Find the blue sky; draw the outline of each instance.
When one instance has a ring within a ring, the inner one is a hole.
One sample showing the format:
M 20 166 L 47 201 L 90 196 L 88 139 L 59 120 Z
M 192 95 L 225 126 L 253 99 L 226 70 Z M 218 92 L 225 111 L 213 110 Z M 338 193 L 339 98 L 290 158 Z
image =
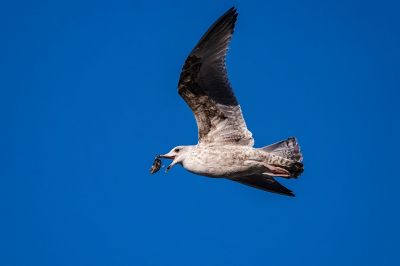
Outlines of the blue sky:
M 399 149 L 400 29 L 399 5 L 393 1 L 210 1 L 116 1 L 9 1 L 0 5 L 1 56 L 0 65 L 1 152 L 0 183 L 0 265 L 301 265 L 398 265 L 399 211 L 398 188 L 400 184 L 398 155 Z M 237 7 L 240 15 L 227 60 L 230 79 L 243 110 L 246 121 L 260 147 L 294 135 L 299 139 L 305 158 L 305 173 L 297 180 L 282 180 L 283 184 L 296 192 L 296 198 L 290 198 L 266 193 L 231 182 L 195 176 L 176 166 L 169 174 L 149 175 L 148 171 L 155 154 L 166 152 L 175 145 L 197 143 L 196 125 L 190 110 L 178 96 L 176 86 L 183 61 L 209 25 L 232 5 Z

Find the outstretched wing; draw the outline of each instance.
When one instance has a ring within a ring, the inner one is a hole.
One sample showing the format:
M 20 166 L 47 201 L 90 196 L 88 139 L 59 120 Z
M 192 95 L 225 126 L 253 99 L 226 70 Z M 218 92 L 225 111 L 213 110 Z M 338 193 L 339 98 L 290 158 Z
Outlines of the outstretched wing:
M 235 8 L 231 8 L 215 22 L 203 36 L 186 60 L 182 70 L 178 86 L 178 92 L 189 106 L 193 112 L 198 126 L 198 135 L 199 143 L 232 143 L 240 145 L 247 145 L 252 146 L 254 143 L 251 132 L 247 128 L 243 118 L 240 106 L 231 88 L 227 75 L 225 61 L 226 53 L 234 30 L 234 26 L 238 15 Z
M 250 176 L 246 176 L 232 179 L 231 180 L 250 186 L 266 191 L 293 197 L 295 196 L 292 191 L 288 189 L 282 185 L 272 177 L 270 177 L 263 175 L 254 175 Z

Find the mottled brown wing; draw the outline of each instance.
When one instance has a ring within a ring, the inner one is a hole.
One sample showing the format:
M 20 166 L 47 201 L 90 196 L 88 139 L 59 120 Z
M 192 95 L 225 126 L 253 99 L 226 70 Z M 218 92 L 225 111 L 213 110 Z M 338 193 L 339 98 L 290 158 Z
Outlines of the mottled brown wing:
M 225 61 L 226 53 L 234 30 L 234 26 L 237 18 L 237 13 L 235 8 L 231 8 L 215 22 L 203 36 L 186 60 L 182 70 L 178 86 L 178 91 L 180 95 L 190 107 L 194 114 L 197 123 L 199 143 L 232 143 L 240 145 L 248 145 L 252 146 L 254 143 L 251 132 L 247 129 L 246 124 L 243 118 L 240 106 L 231 88 L 227 75 Z
M 231 180 L 259 189 L 270 192 L 279 194 L 293 197 L 295 196 L 292 191 L 288 189 L 282 185 L 272 177 L 268 177 L 263 175 L 253 175 L 251 176 L 247 176 L 236 178 Z

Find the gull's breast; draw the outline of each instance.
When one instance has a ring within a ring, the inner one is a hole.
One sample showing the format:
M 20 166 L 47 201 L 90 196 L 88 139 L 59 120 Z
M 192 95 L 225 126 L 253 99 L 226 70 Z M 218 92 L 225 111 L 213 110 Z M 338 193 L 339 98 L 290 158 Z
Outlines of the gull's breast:
M 247 160 L 252 159 L 257 156 L 257 152 L 253 148 L 246 146 L 218 146 L 216 147 L 203 147 L 194 149 L 192 153 L 185 159 L 182 165 L 185 169 L 193 173 L 200 175 L 212 177 L 227 177 L 253 173 L 254 169 L 246 163 Z

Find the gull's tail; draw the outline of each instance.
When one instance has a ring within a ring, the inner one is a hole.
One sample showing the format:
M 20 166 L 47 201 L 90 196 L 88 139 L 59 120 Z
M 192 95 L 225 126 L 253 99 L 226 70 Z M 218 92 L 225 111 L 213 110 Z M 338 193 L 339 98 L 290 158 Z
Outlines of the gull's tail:
M 304 169 L 302 161 L 303 157 L 299 145 L 294 137 L 292 137 L 285 140 L 259 149 L 273 155 L 268 160 L 268 164 L 272 165 L 271 169 L 271 173 L 266 173 L 276 176 L 290 177 L 295 178 L 301 175 Z

